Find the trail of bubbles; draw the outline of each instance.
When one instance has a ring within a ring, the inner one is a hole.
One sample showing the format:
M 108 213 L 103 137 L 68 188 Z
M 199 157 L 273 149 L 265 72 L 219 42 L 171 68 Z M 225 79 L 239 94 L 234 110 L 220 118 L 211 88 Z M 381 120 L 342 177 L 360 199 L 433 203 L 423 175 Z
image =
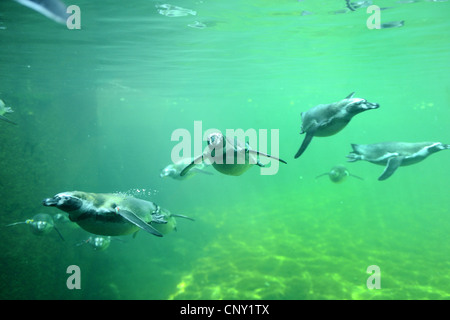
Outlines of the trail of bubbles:
M 115 193 L 124 195 L 125 196 L 132 196 L 137 198 L 141 198 L 143 199 L 151 197 L 159 193 L 159 190 L 148 188 L 133 188 L 123 192 L 125 191 L 116 191 Z

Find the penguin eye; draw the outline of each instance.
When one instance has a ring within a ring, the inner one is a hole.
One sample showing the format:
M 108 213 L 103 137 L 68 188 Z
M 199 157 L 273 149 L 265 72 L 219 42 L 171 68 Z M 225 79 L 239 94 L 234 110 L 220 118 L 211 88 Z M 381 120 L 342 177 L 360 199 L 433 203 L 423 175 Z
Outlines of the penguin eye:
M 214 146 L 218 146 L 220 145 L 222 141 L 222 137 L 221 134 L 215 133 L 217 134 L 212 134 L 209 139 L 210 143 L 210 145 Z
M 54 197 L 59 201 L 67 201 L 71 199 L 71 196 L 64 194 L 59 194 Z

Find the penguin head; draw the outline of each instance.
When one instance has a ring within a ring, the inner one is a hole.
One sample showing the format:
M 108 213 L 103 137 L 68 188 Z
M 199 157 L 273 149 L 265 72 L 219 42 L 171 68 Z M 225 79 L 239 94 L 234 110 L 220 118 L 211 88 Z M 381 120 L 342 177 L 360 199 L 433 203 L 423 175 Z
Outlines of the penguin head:
M 430 154 L 431 153 L 432 153 L 447 149 L 450 149 L 450 144 L 444 144 L 440 142 L 436 142 L 434 143 L 433 143 L 427 148 Z
M 111 240 L 111 237 L 107 236 L 108 237 L 100 236 L 91 236 L 87 241 L 93 248 L 94 250 L 98 251 L 102 251 L 108 248 L 110 244 Z
M 211 156 L 214 157 L 216 156 L 216 150 L 218 150 L 219 156 L 222 154 L 220 150 L 225 150 L 226 140 L 223 135 L 219 132 L 216 132 L 211 134 L 207 137 L 207 141 L 208 147 L 211 151 Z
M 217 132 L 210 134 L 207 138 L 207 142 L 210 147 L 214 148 L 220 146 L 224 146 L 225 142 L 224 140 L 224 136 L 220 133 L 218 132 Z
M 160 177 L 162 178 L 174 175 L 176 173 L 174 169 L 169 166 L 161 170 Z
M 380 107 L 378 103 L 372 103 L 366 100 L 367 99 L 357 98 L 349 98 L 351 99 L 346 99 L 346 111 L 352 114 L 357 114 L 367 110 L 376 109 Z
M 52 198 L 48 198 L 43 200 L 43 205 L 46 206 L 54 206 L 66 212 L 70 212 L 76 210 L 77 210 L 81 207 L 83 203 L 82 199 L 81 199 L 73 194 L 73 192 L 65 192 L 57 194 Z
M 336 166 L 332 168 L 333 169 L 329 172 L 329 176 L 330 180 L 336 183 L 342 182 L 348 175 L 349 174 L 345 167 L 341 166 Z
M 48 233 L 53 227 L 49 222 L 45 221 L 32 221 L 30 224 L 32 232 L 35 234 L 39 235 Z

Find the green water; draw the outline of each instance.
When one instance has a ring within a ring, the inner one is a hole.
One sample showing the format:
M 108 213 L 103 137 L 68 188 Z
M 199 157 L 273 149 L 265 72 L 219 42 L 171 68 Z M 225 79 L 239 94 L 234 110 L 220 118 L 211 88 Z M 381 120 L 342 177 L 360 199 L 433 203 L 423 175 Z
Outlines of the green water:
M 449 143 L 450 62 L 449 2 L 420 2 L 373 1 L 381 7 L 392 7 L 381 11 L 382 22 L 405 20 L 404 27 L 375 30 L 367 29 L 365 8 L 343 14 L 332 13 L 344 8 L 345 1 L 256 1 L 173 1 L 169 3 L 197 11 L 196 16 L 170 17 L 159 15 L 155 6 L 161 2 L 138 0 L 123 9 L 120 1 L 73 1 L 82 11 L 81 30 L 69 30 L 12 1 L 0 2 L 0 98 L 16 112 L 6 115 L 19 125 L 0 122 L 1 149 L 0 158 L 0 225 L 23 221 L 38 213 L 57 214 L 59 210 L 42 206 L 42 200 L 62 191 L 129 192 L 145 189 L 145 198 L 175 213 L 191 216 L 197 221 L 178 220 L 178 230 L 160 239 L 141 231 L 134 240 L 131 236 L 120 237 L 101 253 L 86 245 L 75 246 L 90 235 L 71 223 L 58 226 L 67 241 L 61 241 L 56 232 L 40 237 L 30 232 L 25 224 L 1 228 L 0 259 L 0 299 L 450 299 L 449 151 L 440 152 L 413 166 L 403 167 L 383 183 L 377 180 L 384 168 L 365 162 L 346 163 L 351 142 L 363 144 L 387 141 L 438 141 Z M 159 178 L 160 170 L 171 162 L 172 132 L 182 127 L 193 133 L 195 121 L 202 121 L 203 129 L 279 129 L 279 156 L 288 162 L 274 175 L 262 175 L 256 166 L 238 178 L 221 174 L 199 175 L 185 181 Z M 357 115 L 344 130 L 331 137 L 315 138 L 300 159 L 293 158 L 302 141 L 300 113 L 319 104 L 339 101 L 355 90 L 357 96 L 380 104 L 380 108 Z M 339 184 L 316 176 L 341 163 L 364 180 L 350 178 Z M 68 265 L 79 265 L 81 272 L 81 290 L 69 290 L 66 285 Z M 380 267 L 381 289 L 367 289 L 370 265 Z M 187 26 L 197 21 L 207 25 L 202 29 Z

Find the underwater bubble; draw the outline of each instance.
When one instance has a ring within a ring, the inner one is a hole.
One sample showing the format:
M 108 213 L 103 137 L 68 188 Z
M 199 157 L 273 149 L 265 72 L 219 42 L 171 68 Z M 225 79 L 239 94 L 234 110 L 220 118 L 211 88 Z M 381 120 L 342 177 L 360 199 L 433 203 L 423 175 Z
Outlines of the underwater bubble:
M 208 27 L 205 24 L 198 21 L 193 22 L 195 23 L 188 24 L 188 26 L 193 28 L 202 29 Z
M 158 9 L 157 12 L 162 15 L 169 17 L 180 17 L 190 15 L 197 15 L 196 11 L 168 4 L 163 4 L 154 6 Z
M 138 198 L 147 198 L 151 196 L 153 196 L 159 192 L 159 190 L 148 188 L 133 188 L 123 192 L 125 191 L 119 191 L 113 192 L 119 194 L 126 196 L 132 196 Z

